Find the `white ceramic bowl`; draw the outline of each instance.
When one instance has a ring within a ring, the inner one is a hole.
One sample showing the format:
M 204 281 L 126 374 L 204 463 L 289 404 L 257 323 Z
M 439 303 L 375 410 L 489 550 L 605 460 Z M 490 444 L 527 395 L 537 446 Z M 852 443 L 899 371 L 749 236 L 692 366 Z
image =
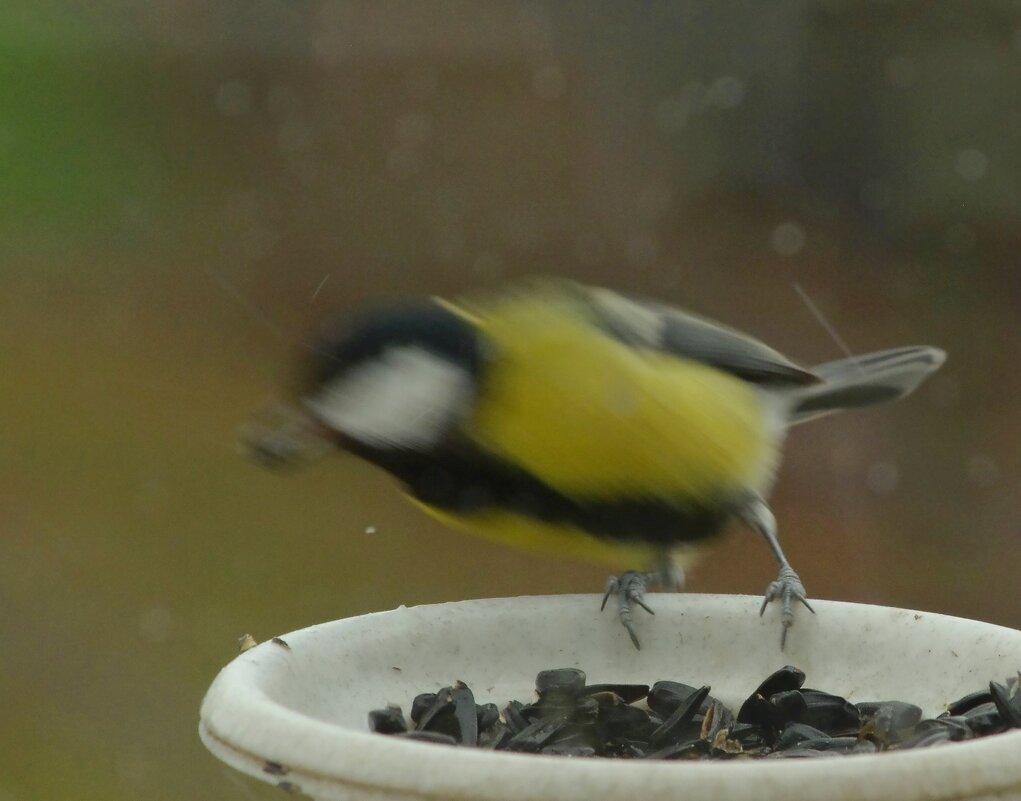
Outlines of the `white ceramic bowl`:
M 715 799 L 856 801 L 1021 798 L 1021 731 L 907 752 L 800 760 L 745 760 L 718 762 L 659 762 L 528 755 L 426 744 L 368 733 L 367 712 L 391 702 L 408 712 L 414 695 L 464 680 L 482 703 L 532 698 L 536 672 L 553 667 L 580 667 L 592 682 L 650 683 L 662 679 L 712 684 L 713 695 L 732 707 L 751 692 L 767 674 L 787 663 L 807 672 L 807 685 L 844 695 L 852 701 L 897 699 L 914 702 L 932 717 L 948 702 L 1021 669 L 1021 632 L 984 623 L 909 610 L 814 600 L 817 616 L 801 609 L 782 653 L 776 608 L 759 618 L 757 597 L 657 593 L 649 598 L 657 614 L 637 616 L 643 649 L 637 652 L 610 610 L 600 615 L 598 596 L 584 595 L 492 599 L 399 609 L 313 626 L 282 637 L 289 647 L 268 641 L 234 659 L 215 679 L 202 705 L 200 735 L 213 754 L 239 770 L 275 783 L 287 782 L 317 799 L 548 801 Z

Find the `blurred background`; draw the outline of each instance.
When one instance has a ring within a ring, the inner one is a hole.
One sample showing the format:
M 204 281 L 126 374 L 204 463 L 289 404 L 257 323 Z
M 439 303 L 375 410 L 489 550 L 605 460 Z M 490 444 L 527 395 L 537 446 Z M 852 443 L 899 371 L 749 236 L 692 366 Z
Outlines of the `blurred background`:
M 0 390 L 0 799 L 275 799 L 279 790 L 237 777 L 204 752 L 195 733 L 201 695 L 247 631 L 260 640 L 320 621 L 403 605 L 499 595 L 600 591 L 604 567 L 523 555 L 445 530 L 398 500 L 388 478 L 343 458 L 290 477 L 263 473 L 234 452 L 237 426 L 273 396 L 321 314 L 392 296 L 459 293 L 531 274 L 560 274 L 685 306 L 744 328 L 808 364 L 842 354 L 798 294 L 799 286 L 855 352 L 922 342 L 947 348 L 948 365 L 905 403 L 819 421 L 793 432 L 774 501 L 786 550 L 812 596 L 905 606 L 1021 626 L 1016 564 L 1021 560 L 1021 326 L 1021 3 L 1004 0 L 816 0 L 685 2 L 378 0 L 49 3 L 8 0 L 0 12 L 0 348 L 6 377 Z M 738 529 L 689 577 L 691 591 L 761 593 L 776 569 L 760 538 Z

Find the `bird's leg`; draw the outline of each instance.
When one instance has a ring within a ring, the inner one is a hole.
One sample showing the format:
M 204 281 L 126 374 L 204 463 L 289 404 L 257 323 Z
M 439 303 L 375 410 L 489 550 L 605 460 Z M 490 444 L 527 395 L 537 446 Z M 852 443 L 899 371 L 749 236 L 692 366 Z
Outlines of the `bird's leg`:
M 686 582 L 686 576 L 684 571 L 671 557 L 669 552 L 663 551 L 653 565 L 653 573 L 660 588 L 665 591 L 676 592 L 683 590 Z
M 664 554 L 659 558 L 651 572 L 627 571 L 618 576 L 609 576 L 600 610 L 604 610 L 610 595 L 618 596 L 618 616 L 636 649 L 640 650 L 641 646 L 632 621 L 632 603 L 636 604 L 650 614 L 656 614 L 644 601 L 645 594 L 652 584 L 659 584 L 666 590 L 679 591 L 684 585 L 684 572 L 672 562 L 668 555 Z
M 621 622 L 627 631 L 634 646 L 640 650 L 641 645 L 633 626 L 631 608 L 632 602 L 639 605 L 650 614 L 656 614 L 644 601 L 644 596 L 649 584 L 657 579 L 656 573 L 644 573 L 637 571 L 627 571 L 618 576 L 610 576 L 607 581 L 603 599 L 600 609 L 604 610 L 610 595 L 618 595 L 618 615 Z
M 781 651 L 785 645 L 787 633 L 794 620 L 794 602 L 800 602 L 814 614 L 814 610 L 806 599 L 806 591 L 799 577 L 786 558 L 778 541 L 776 519 L 766 502 L 757 495 L 753 495 L 738 513 L 743 521 L 762 535 L 772 551 L 780 567 L 777 579 L 768 585 L 760 611 L 760 617 L 770 602 L 779 599 L 781 603 L 781 620 L 782 626 Z

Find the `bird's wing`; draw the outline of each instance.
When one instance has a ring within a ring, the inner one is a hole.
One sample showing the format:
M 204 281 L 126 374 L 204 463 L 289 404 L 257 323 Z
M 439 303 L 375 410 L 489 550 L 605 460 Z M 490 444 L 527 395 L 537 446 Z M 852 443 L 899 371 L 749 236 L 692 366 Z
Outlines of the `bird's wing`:
M 631 299 L 608 290 L 594 288 L 585 290 L 587 303 L 598 325 L 613 336 L 631 345 L 675 355 L 710 365 L 752 383 L 765 386 L 786 387 L 804 386 L 821 382 L 819 376 L 795 364 L 778 352 L 755 339 L 714 322 L 662 304 Z

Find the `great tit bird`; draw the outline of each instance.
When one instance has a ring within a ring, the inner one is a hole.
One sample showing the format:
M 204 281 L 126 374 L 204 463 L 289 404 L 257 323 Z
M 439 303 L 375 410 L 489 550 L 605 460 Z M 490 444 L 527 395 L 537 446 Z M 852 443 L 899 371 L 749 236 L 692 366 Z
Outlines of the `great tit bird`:
M 787 427 L 838 410 L 865 406 L 906 396 L 945 361 L 942 350 L 912 345 L 805 368 L 743 333 L 680 310 L 573 283 L 549 281 L 529 284 L 494 295 L 456 303 L 433 299 L 328 320 L 309 349 L 296 403 L 272 422 L 253 425 L 242 435 L 250 454 L 268 465 L 293 464 L 339 448 L 392 473 L 410 499 L 444 522 L 514 545 L 636 568 L 609 579 L 603 601 L 616 594 L 618 615 L 637 648 L 632 603 L 651 611 L 643 598 L 652 581 L 678 590 L 689 555 L 736 518 L 762 534 L 780 567 L 766 591 L 760 613 L 774 600 L 781 601 L 782 649 L 797 603 L 807 604 L 805 589 L 778 542 L 775 518 L 767 503 Z

